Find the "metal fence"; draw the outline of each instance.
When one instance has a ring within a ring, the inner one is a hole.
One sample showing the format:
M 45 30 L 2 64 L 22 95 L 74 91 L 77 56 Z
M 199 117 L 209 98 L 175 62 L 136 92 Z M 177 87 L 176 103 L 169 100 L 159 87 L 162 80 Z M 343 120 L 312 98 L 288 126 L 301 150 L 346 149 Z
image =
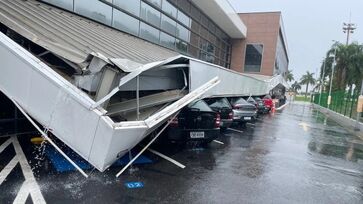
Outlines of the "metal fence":
M 331 93 L 331 103 L 329 109 L 336 112 L 353 119 L 356 119 L 357 115 L 357 106 L 358 98 L 360 93 L 356 90 L 357 91 L 336 91 Z M 328 103 L 327 105 L 329 93 L 316 93 L 318 94 L 313 94 L 312 101 L 314 103 L 326 108 L 328 107 Z M 361 114 L 360 117 L 360 121 L 363 122 L 363 119 Z

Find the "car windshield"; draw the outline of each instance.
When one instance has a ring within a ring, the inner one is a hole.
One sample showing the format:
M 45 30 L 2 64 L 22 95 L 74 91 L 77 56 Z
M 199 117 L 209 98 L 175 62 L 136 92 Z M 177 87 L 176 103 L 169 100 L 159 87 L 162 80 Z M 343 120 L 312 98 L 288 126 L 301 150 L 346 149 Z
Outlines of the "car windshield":
M 232 102 L 232 104 L 249 104 L 245 99 L 241 98 L 236 98 L 238 99 L 233 99 Z
M 230 105 L 226 98 L 222 98 L 218 99 L 211 99 L 206 102 L 208 103 L 210 107 L 215 108 L 224 108 L 222 107 L 230 108 Z
M 252 102 L 255 103 L 256 101 L 251 97 L 250 96 L 247 100 L 248 102 Z
M 212 110 L 203 100 L 199 100 L 199 101 L 192 103 L 188 105 L 188 108 L 195 109 L 197 109 L 201 111 L 212 111 Z

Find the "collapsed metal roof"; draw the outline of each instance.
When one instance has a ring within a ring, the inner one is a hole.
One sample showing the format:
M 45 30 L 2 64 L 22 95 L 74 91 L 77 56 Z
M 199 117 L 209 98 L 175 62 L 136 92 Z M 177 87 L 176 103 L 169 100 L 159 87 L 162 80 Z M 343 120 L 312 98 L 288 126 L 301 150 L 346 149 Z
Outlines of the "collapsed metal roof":
M 78 64 L 84 62 L 91 53 L 99 53 L 103 55 L 107 58 L 124 58 L 142 64 L 158 61 L 178 55 L 178 53 L 130 35 L 77 15 L 54 7 L 34 0 L 20 1 L 22 0 L 0 0 L 0 22 L 29 40 L 39 45 L 55 54 L 72 62 Z

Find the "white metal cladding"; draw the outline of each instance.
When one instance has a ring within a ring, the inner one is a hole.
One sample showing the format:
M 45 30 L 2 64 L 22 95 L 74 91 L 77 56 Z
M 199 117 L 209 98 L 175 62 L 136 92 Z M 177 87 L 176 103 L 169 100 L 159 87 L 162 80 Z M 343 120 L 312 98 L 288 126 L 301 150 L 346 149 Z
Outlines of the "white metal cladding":
M 24 37 L 50 51 L 74 63 L 79 64 L 83 63 L 91 53 L 100 53 L 108 58 L 123 58 L 144 64 L 165 59 L 174 56 L 179 55 L 178 53 L 162 47 L 153 44 L 141 39 L 122 32 L 88 19 L 34 0 L 21 1 L 23 0 L 0 0 L 0 22 Z
M 81 156 L 88 161 L 99 170 L 103 171 L 115 161 L 120 156 L 124 154 L 138 143 L 149 133 L 173 114 L 186 105 L 199 97 L 220 82 L 217 78 L 213 79 L 157 113 L 153 115 L 144 121 L 136 121 L 115 123 L 108 117 L 104 115 L 105 111 L 101 108 L 95 109 L 90 108 L 96 103 L 85 94 L 31 54 L 2 33 L 0 33 L 0 56 L 1 60 L 0 89 L 5 95 L 14 100 L 25 109 L 27 113 L 51 132 Z
M 268 94 L 270 90 L 271 90 L 279 84 L 281 84 L 288 87 L 283 77 L 279 75 L 274 77 L 264 76 L 251 76 L 230 70 L 211 64 L 200 61 L 201 60 L 190 59 L 190 70 L 191 90 L 193 90 L 197 87 L 206 82 L 215 76 L 218 76 L 221 81 L 215 88 L 209 91 L 204 95 L 205 97 L 218 96 L 246 96 L 251 95 L 255 96 Z

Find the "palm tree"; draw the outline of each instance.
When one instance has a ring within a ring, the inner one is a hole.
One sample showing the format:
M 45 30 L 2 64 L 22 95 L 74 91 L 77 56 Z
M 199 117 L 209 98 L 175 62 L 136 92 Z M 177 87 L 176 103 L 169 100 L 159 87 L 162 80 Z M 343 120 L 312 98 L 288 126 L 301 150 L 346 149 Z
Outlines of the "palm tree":
M 292 91 L 294 91 L 295 93 L 299 92 L 297 91 L 301 89 L 301 87 L 300 82 L 299 84 L 296 80 L 291 86 Z
M 300 84 L 306 85 L 305 99 L 307 99 L 307 96 L 309 84 L 314 85 L 316 80 L 315 80 L 313 76 L 314 74 L 315 73 L 310 73 L 308 70 L 305 75 L 302 76 Z
M 330 79 L 331 73 L 331 69 L 333 58 L 329 57 L 330 53 L 335 53 L 336 49 L 336 63 L 334 75 L 333 79 L 333 89 L 345 90 L 347 86 L 351 89 L 353 84 L 360 85 L 363 77 L 363 46 L 355 42 L 348 45 L 344 45 L 340 43 L 334 43 L 330 50 L 327 53 L 325 61 L 326 65 L 325 73 L 323 77 L 325 79 L 328 75 Z
M 286 73 L 286 79 L 289 83 L 290 82 L 294 80 L 294 76 L 293 75 L 292 70 L 288 70 Z

